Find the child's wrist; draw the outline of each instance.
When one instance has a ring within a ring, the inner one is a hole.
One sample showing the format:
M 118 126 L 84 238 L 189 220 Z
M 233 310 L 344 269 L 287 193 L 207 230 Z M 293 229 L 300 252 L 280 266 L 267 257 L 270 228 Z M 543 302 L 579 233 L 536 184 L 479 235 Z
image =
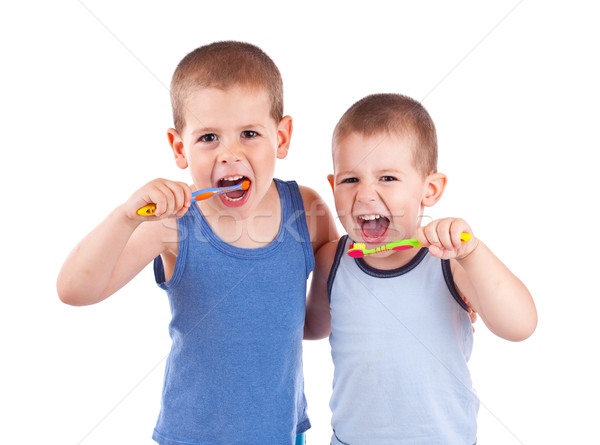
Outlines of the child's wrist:
M 136 229 L 143 221 L 136 217 L 132 217 L 129 213 L 127 203 L 120 205 L 114 209 L 110 216 L 114 219 L 115 223 L 121 225 L 126 226 L 132 230 L 132 231 Z
M 475 244 L 469 252 L 465 255 L 461 257 L 457 257 L 456 259 L 459 263 L 459 264 L 463 265 L 463 263 L 467 263 L 475 256 L 477 256 L 473 253 L 479 250 L 481 243 L 477 238 L 473 237 L 469 242 Z

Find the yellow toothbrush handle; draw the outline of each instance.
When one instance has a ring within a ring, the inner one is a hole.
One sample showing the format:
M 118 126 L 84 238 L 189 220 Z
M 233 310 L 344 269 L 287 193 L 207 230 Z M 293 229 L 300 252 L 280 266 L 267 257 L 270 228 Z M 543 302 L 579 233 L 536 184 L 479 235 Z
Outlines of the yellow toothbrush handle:
M 141 215 L 142 216 L 147 216 L 154 215 L 156 209 L 156 205 L 153 203 L 151 203 L 139 209 L 138 208 L 137 214 Z
M 464 243 L 468 241 L 472 238 L 471 234 L 464 232 L 462 233 L 461 234 L 461 243 Z M 426 247 L 419 243 L 418 242 L 417 247 Z

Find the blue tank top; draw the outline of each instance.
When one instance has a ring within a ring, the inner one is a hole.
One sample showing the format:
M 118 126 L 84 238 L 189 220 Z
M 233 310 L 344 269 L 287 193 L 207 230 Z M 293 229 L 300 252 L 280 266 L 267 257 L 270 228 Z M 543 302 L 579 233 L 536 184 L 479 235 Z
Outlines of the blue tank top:
M 452 279 L 449 262 L 430 256 L 424 247 L 406 266 L 393 270 L 373 269 L 363 260 L 346 256 L 350 241 L 346 235 L 340 240 L 328 282 L 332 322 L 330 340 L 335 369 L 331 401 L 333 434 L 332 444 L 415 445 L 473 445 L 476 441 L 476 423 L 479 401 L 473 389 L 467 363 L 471 354 L 473 338 L 468 308 L 457 292 Z
M 315 264 L 301 196 L 297 184 L 275 179 L 281 201 L 282 217 L 279 233 L 269 245 L 255 249 L 238 248 L 223 241 L 213 232 L 196 204 L 178 221 L 179 245 L 173 276 L 165 283 L 163 266 L 160 256 L 154 260 L 156 282 L 168 293 L 172 317 L 169 328 L 172 345 L 166 364 L 161 409 L 153 437 L 160 445 L 203 444 L 293 444 L 297 435 L 311 427 L 307 417 L 302 368 L 302 343 L 305 309 L 306 281 Z

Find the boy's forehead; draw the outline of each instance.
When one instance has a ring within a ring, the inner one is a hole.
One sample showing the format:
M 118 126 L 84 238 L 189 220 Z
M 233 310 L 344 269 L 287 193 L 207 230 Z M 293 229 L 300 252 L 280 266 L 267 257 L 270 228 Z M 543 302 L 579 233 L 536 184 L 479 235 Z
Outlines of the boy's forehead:
M 226 88 L 197 86 L 188 92 L 184 105 L 184 112 L 186 123 L 192 125 L 205 124 L 210 126 L 217 122 L 241 119 L 242 121 L 251 120 L 242 124 L 254 124 L 270 118 L 270 99 L 265 89 L 236 86 Z
M 410 135 L 406 135 L 386 132 L 382 132 L 371 135 L 367 135 L 357 132 L 353 132 L 348 135 L 334 142 L 332 147 L 332 151 L 334 167 L 336 172 L 341 168 L 346 169 L 350 168 L 353 169 L 357 168 L 361 165 L 377 164 L 378 165 L 395 162 L 401 159 L 412 161 L 414 140 Z
M 264 102 L 270 104 L 270 99 L 266 89 L 258 86 L 248 86 L 235 84 L 227 87 L 215 86 L 207 86 L 197 85 L 189 87 L 185 100 L 188 103 L 193 103 L 198 101 L 207 100 L 208 96 L 212 96 L 218 100 L 223 100 L 229 98 L 235 101 L 249 101 Z

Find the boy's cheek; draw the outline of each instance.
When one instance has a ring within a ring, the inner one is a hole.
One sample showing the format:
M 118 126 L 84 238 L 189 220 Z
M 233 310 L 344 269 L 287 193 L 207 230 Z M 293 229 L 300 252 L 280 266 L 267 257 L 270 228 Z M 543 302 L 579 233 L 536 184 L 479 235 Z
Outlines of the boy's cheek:
M 351 212 L 342 209 L 338 209 L 338 218 L 340 222 L 344 228 L 347 233 L 351 233 L 356 227 L 355 226 L 355 222 Z
M 336 211 L 337 215 L 341 222 L 344 222 L 349 216 L 350 218 L 352 214 L 351 209 L 347 208 L 347 207 L 340 203 L 339 205 L 337 201 L 336 200 L 335 206 L 336 204 Z

